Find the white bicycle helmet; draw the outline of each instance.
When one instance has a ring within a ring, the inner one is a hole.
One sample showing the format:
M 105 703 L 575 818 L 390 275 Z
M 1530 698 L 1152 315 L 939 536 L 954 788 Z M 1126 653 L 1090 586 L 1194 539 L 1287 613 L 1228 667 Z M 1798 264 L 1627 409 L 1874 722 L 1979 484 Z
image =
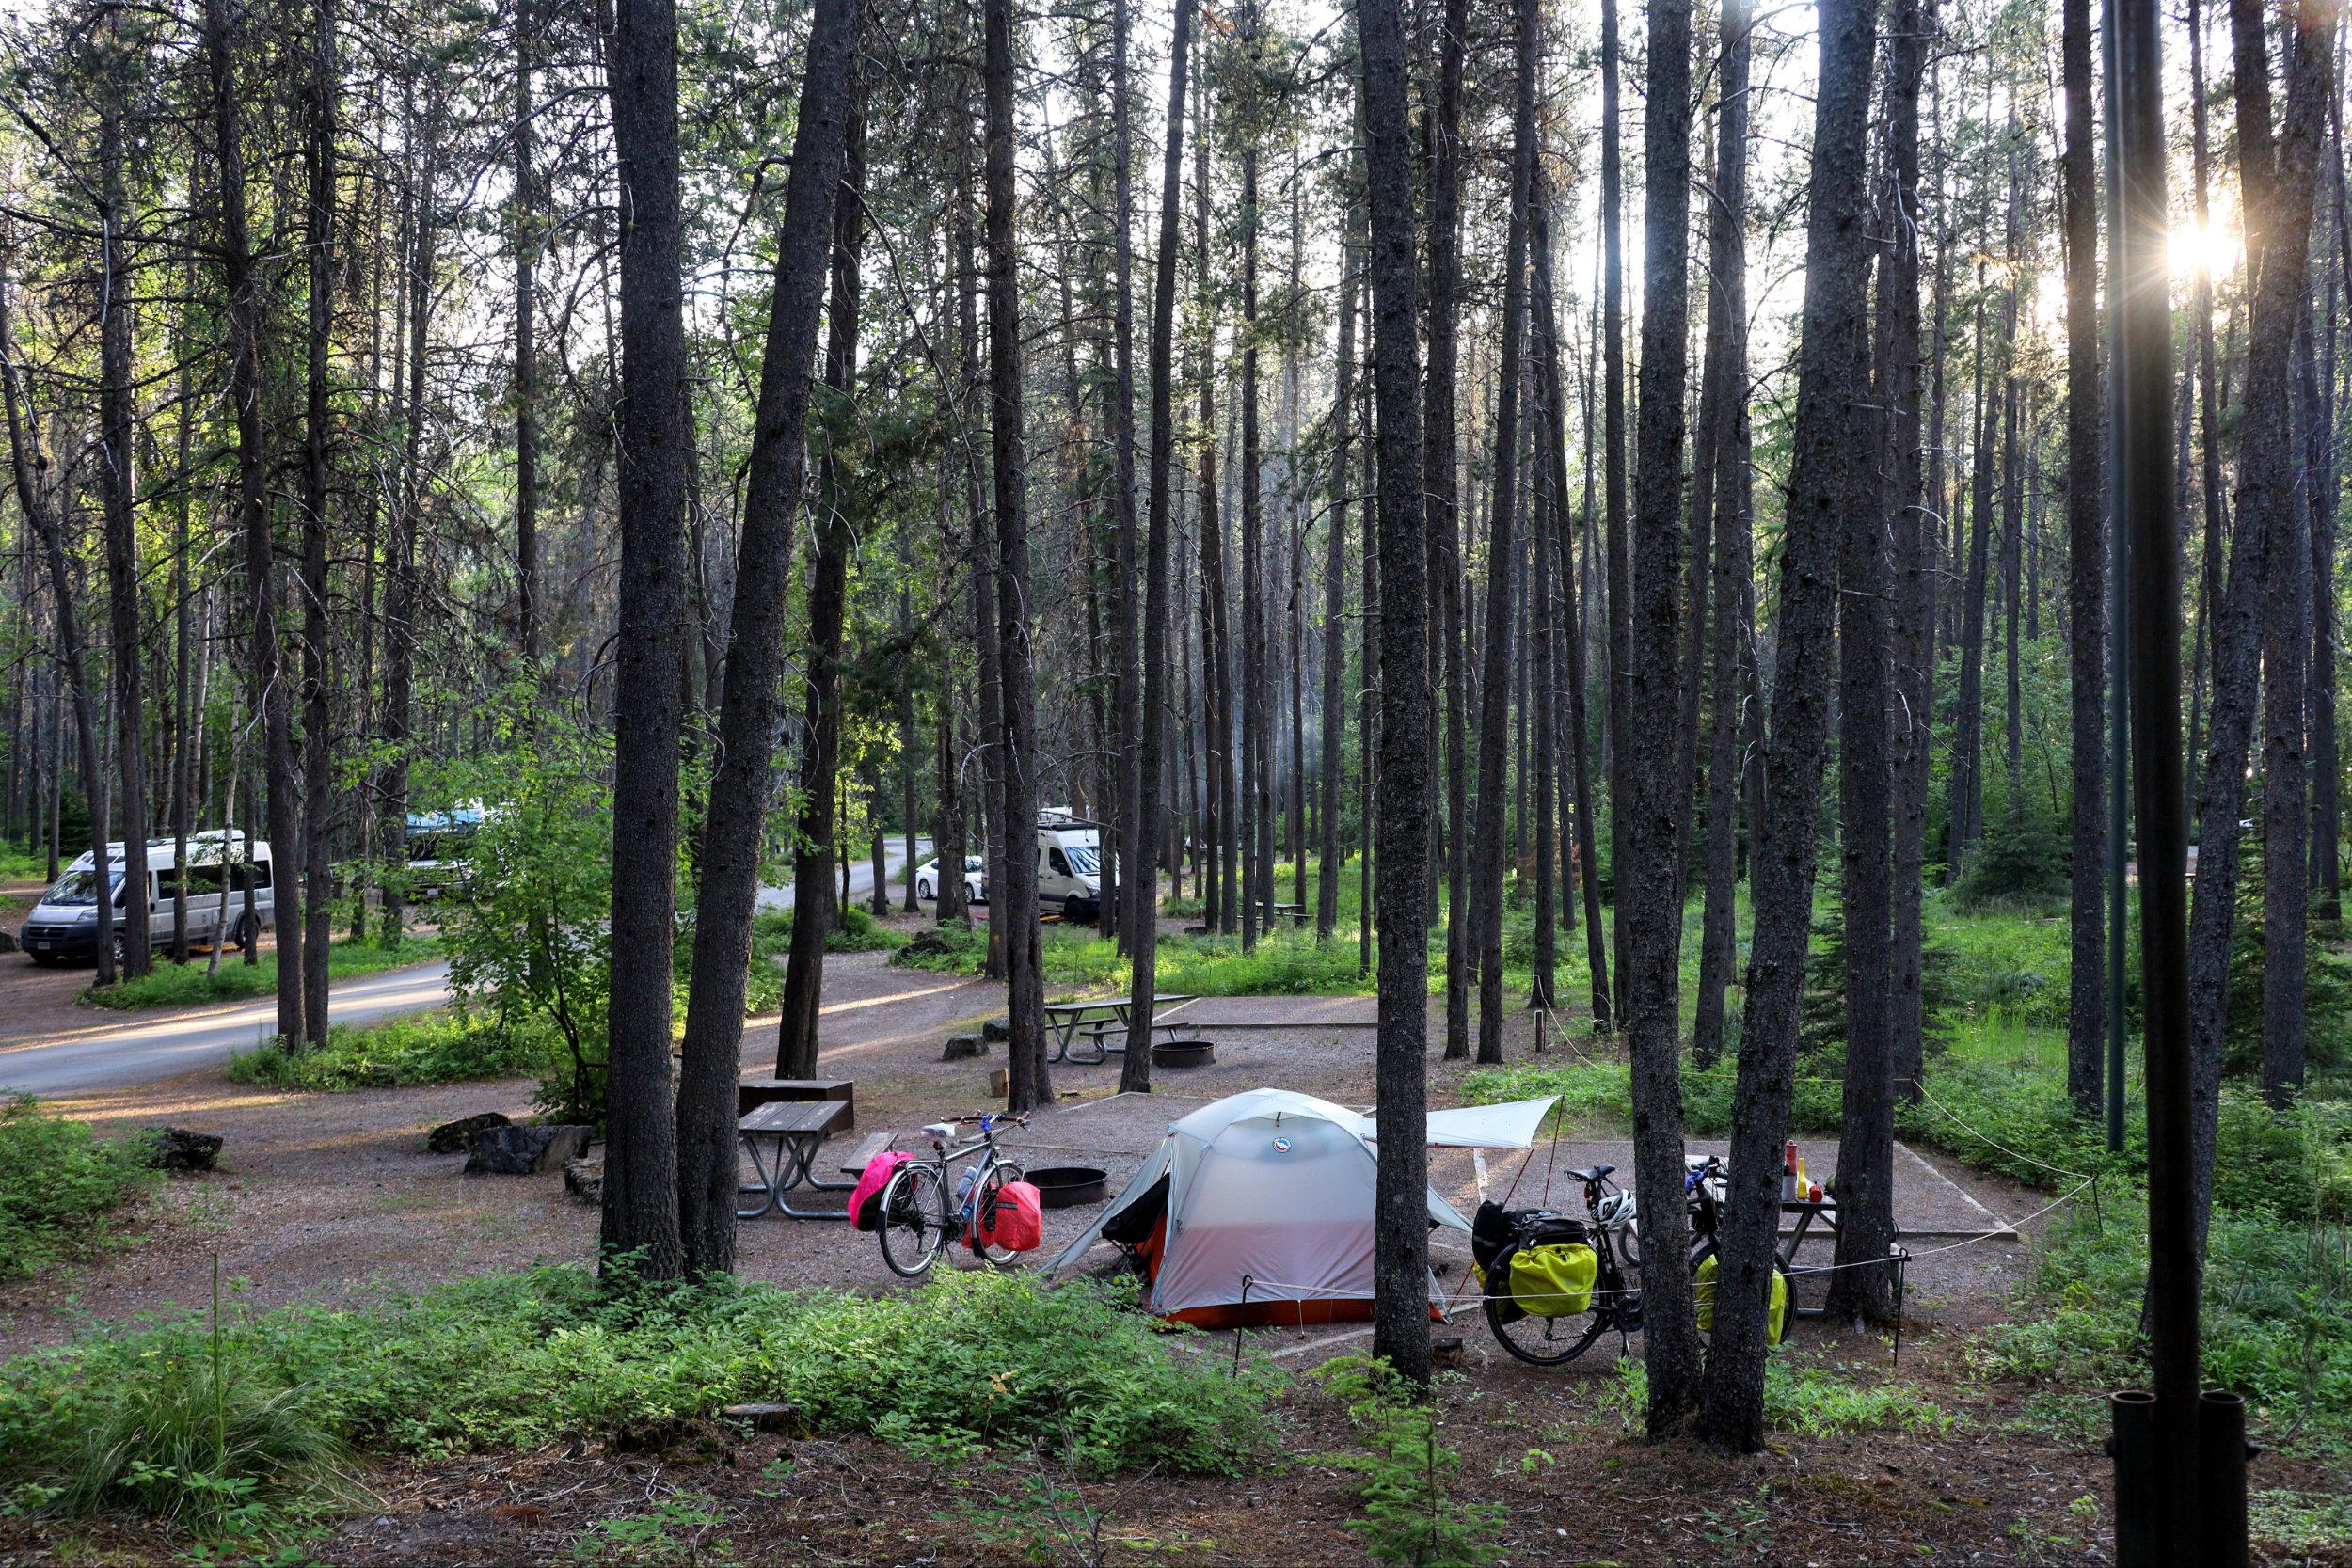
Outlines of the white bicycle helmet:
M 1602 1198 L 1597 1210 L 1597 1219 L 1605 1229 L 1614 1230 L 1623 1228 L 1633 1219 L 1636 1210 L 1635 1200 L 1632 1193 L 1620 1191 L 1609 1194 Z

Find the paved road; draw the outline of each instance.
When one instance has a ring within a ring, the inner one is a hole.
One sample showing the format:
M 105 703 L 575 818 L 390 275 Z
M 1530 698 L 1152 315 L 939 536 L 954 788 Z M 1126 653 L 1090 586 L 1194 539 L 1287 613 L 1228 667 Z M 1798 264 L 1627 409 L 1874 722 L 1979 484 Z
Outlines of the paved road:
M 225 1062 L 233 1051 L 254 1049 L 275 1027 L 275 999 L 265 998 L 230 1007 L 95 1026 L 43 1043 L 0 1047 L 0 1087 L 50 1096 L 140 1085 Z M 341 982 L 330 992 L 330 1022 L 364 1026 L 400 1014 L 440 1006 L 448 999 L 446 960 Z
M 46 1042 L 0 1047 L 0 1089 L 53 1096 L 137 1085 L 226 1062 L 234 1051 L 252 1049 L 266 1037 L 275 1022 L 275 999 L 266 998 L 238 1006 L 93 1026 Z M 330 992 L 330 1022 L 364 1027 L 400 1014 L 444 1006 L 449 999 L 446 960 L 338 983 Z M 851 898 L 872 895 L 871 858 L 863 857 L 850 869 Z M 791 889 L 771 887 L 758 895 L 763 908 L 791 908 Z M 894 880 L 904 871 L 904 841 L 893 839 L 886 859 L 887 873 Z M 917 837 L 917 856 L 929 856 L 930 841 Z
M 891 885 L 894 907 L 904 898 L 903 872 L 907 863 L 904 839 L 895 836 L 885 840 L 885 875 Z M 869 845 L 859 848 L 858 857 L 850 867 L 850 897 L 854 903 L 869 900 L 874 887 Z M 763 887 L 756 895 L 758 909 L 791 909 L 794 904 L 794 891 L 790 886 Z M 918 834 L 915 840 L 917 864 L 929 859 L 933 851 L 930 839 Z

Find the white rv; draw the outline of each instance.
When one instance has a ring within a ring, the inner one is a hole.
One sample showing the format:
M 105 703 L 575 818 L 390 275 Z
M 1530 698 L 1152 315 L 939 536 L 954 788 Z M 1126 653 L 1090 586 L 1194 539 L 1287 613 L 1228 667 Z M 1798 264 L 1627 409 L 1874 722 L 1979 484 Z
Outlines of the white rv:
M 274 898 L 270 849 L 266 842 L 250 842 L 237 830 L 212 830 L 191 835 L 188 841 L 185 898 L 190 943 L 250 945 L 257 931 L 273 926 Z M 53 965 L 71 958 L 96 958 L 98 927 L 98 881 L 93 856 L 86 851 L 42 896 L 21 927 L 20 942 L 35 964 Z M 174 839 L 149 840 L 147 886 L 136 894 L 148 900 L 150 946 L 158 950 L 171 946 L 181 896 L 174 870 Z M 113 931 L 118 956 L 123 947 L 122 912 L 126 906 L 124 845 L 109 845 L 108 894 L 115 911 Z M 252 893 L 252 924 L 248 925 L 246 895 L 249 885 Z
M 1076 817 L 1068 806 L 1048 807 L 1040 810 L 1037 832 L 1039 906 L 1041 912 L 1058 911 L 1067 923 L 1089 924 L 1099 917 L 1102 879 L 1100 824 Z

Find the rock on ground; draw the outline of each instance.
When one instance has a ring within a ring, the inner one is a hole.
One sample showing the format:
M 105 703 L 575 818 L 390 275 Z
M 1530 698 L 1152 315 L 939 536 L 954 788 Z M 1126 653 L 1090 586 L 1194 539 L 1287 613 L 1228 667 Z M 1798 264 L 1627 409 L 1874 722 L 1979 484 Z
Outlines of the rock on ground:
M 585 1156 L 593 1130 L 584 1125 L 508 1125 L 486 1128 L 476 1134 L 465 1170 L 467 1176 L 538 1174 L 560 1168 Z

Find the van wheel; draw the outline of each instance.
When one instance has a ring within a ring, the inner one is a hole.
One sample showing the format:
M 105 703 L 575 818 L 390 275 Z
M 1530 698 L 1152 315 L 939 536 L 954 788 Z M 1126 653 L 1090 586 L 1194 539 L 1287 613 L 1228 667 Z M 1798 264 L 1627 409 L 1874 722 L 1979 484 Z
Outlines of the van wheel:
M 1066 896 L 1062 910 L 1062 917 L 1066 924 L 1077 925 L 1089 923 L 1088 905 L 1081 895 L 1073 894 Z
M 252 939 L 249 922 L 246 917 L 240 916 L 230 938 L 230 943 L 240 951 L 249 950 L 252 944 Z

